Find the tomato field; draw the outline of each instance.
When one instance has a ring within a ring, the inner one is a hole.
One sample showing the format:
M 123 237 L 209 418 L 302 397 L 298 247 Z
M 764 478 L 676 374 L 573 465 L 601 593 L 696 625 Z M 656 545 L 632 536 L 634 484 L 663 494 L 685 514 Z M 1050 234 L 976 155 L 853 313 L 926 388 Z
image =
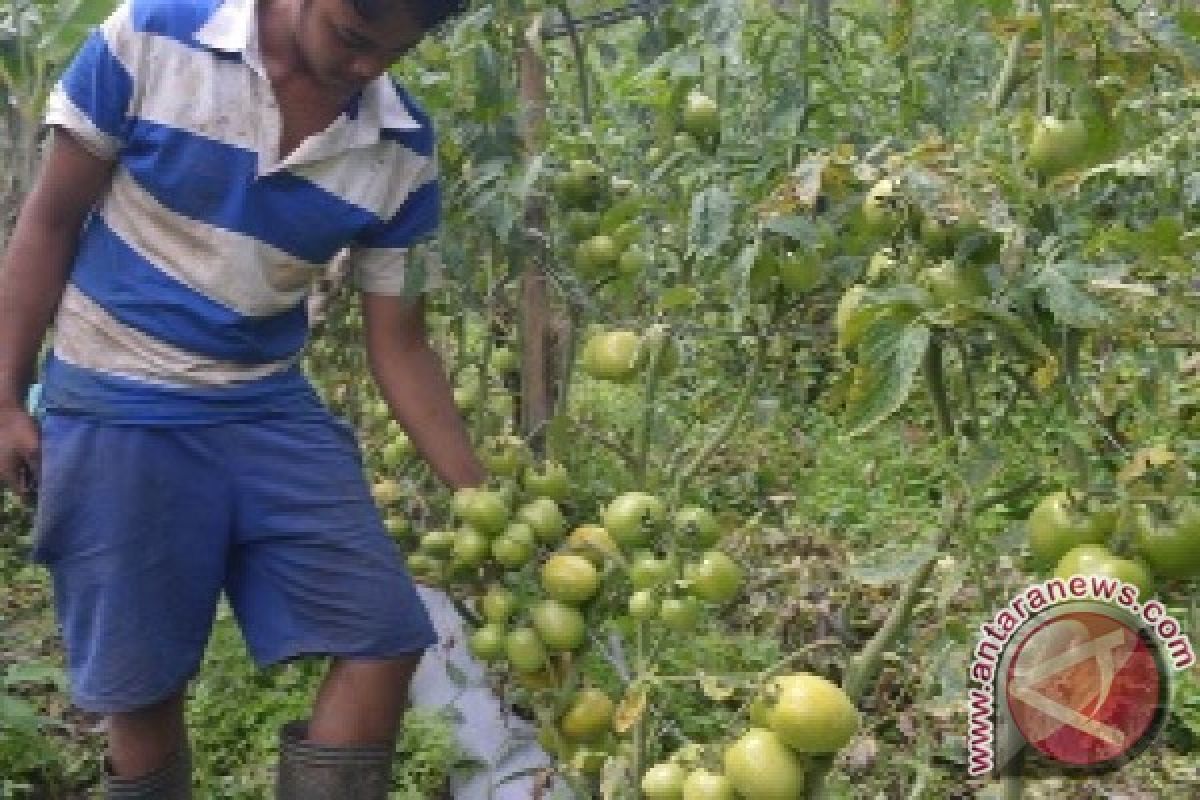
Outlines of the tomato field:
M 491 686 L 535 725 L 564 797 L 653 799 L 1193 797 L 1200 782 L 1200 673 L 1194 664 L 1173 674 L 1169 705 L 1154 744 L 1117 772 L 1066 776 L 1035 764 L 997 779 L 968 777 L 968 670 L 981 625 L 1025 586 L 1059 575 L 1111 575 L 1156 598 L 1193 639 L 1200 624 L 1200 13 L 1186 2 L 1003 0 L 693 0 L 629 5 L 505 0 L 475 9 L 424 43 L 394 70 L 436 119 L 445 210 L 429 326 L 490 479 L 484 488 L 449 492 L 423 463 L 373 387 L 362 346 L 360 310 L 335 263 L 316 290 L 306 369 L 331 409 L 355 423 L 376 501 L 415 578 L 452 596 Z M 30 512 L 6 497 L 0 522 L 0 797 L 78 797 L 97 780 L 102 730 L 68 706 L 47 575 L 28 563 Z M 191 699 L 200 797 L 269 797 L 275 727 L 304 710 L 319 671 L 305 663 L 256 674 L 223 611 Z M 6 227 L 27 184 L 17 165 L 37 152 L 28 128 L 55 70 L 97 8 L 30 2 L 0 10 Z M 432 797 L 452 771 L 471 768 L 447 718 L 423 709 L 407 719 L 394 797 Z

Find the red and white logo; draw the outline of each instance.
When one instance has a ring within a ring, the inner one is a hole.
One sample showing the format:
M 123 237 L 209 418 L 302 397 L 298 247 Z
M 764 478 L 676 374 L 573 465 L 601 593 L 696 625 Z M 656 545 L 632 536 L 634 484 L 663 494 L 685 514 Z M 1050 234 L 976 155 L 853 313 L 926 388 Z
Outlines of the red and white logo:
M 1004 692 L 1010 717 L 1027 744 L 1054 762 L 1075 767 L 1095 768 L 1133 756 L 1155 731 L 1155 722 L 1159 718 L 1168 678 L 1149 638 L 1117 617 L 1099 611 L 1067 611 L 1034 627 L 1017 644 L 1005 675 Z

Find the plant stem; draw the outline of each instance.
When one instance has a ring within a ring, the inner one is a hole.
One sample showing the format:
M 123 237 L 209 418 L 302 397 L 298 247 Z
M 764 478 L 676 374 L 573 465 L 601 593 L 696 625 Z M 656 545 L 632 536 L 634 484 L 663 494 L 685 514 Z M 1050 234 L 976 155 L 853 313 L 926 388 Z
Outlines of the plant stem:
M 1055 61 L 1056 57 L 1052 0 L 1039 0 L 1043 41 L 1042 66 L 1039 88 L 1037 105 L 1039 116 L 1049 115 L 1052 110 L 1050 106 L 1050 95 L 1055 86 Z
M 1019 69 L 1024 49 L 1030 37 L 1030 33 L 1026 30 L 1019 30 L 1010 43 L 1005 62 L 989 97 L 989 109 L 994 112 L 1002 110 L 1022 81 L 1023 77 Z M 1023 1 L 1018 7 L 1018 13 L 1025 11 L 1025 4 Z
M 747 412 L 750 398 L 757 389 L 767 348 L 767 338 L 760 335 L 750 366 L 745 385 L 737 398 L 729 415 L 709 439 L 700 446 L 692 457 L 679 468 L 672 483 L 671 496 L 672 505 L 678 500 L 683 485 L 695 472 L 732 434 Z
M 931 340 L 924 356 L 924 368 L 927 386 L 940 433 L 945 438 L 953 437 L 955 432 L 954 424 L 945 385 L 944 368 L 942 354 L 942 340 L 940 334 L 935 334 Z

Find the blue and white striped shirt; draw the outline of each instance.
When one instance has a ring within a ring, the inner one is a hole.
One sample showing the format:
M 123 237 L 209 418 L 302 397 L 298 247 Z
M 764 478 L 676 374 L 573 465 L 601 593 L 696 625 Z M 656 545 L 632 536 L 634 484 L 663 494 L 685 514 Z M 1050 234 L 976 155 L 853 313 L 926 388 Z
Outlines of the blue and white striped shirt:
M 96 155 L 116 161 L 113 183 L 86 222 L 56 322 L 52 350 L 45 365 L 42 404 L 51 412 L 92 415 L 123 424 L 181 424 L 320 410 L 316 396 L 297 365 L 308 331 L 305 302 L 311 285 L 334 255 L 346 249 L 355 283 L 365 291 L 392 295 L 428 289 L 438 281 L 435 258 L 421 257 L 438 226 L 440 207 L 432 122 L 406 92 L 385 75 L 368 85 L 332 124 L 280 159 L 281 116 L 261 58 L 254 0 L 127 0 L 85 43 L 49 98 L 46 123 L 64 128 Z

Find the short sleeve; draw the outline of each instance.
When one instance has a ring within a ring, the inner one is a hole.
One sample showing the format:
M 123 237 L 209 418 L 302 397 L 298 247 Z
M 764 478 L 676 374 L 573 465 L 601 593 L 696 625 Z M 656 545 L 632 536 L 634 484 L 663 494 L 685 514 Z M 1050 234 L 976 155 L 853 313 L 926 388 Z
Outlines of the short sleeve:
M 47 101 L 45 124 L 64 128 L 92 153 L 106 159 L 114 159 L 127 136 L 134 88 L 134 76 L 130 65 L 136 64 L 137 36 L 133 30 L 129 3 L 124 3 L 102 25 L 90 33 L 52 91 Z
M 423 157 L 427 161 L 412 179 L 412 187 L 392 217 L 366 228 L 348 249 L 352 282 L 362 291 L 379 294 L 413 296 L 441 286 L 444 281 L 444 269 L 440 259 L 436 238 L 441 216 L 440 188 L 435 158 Z

